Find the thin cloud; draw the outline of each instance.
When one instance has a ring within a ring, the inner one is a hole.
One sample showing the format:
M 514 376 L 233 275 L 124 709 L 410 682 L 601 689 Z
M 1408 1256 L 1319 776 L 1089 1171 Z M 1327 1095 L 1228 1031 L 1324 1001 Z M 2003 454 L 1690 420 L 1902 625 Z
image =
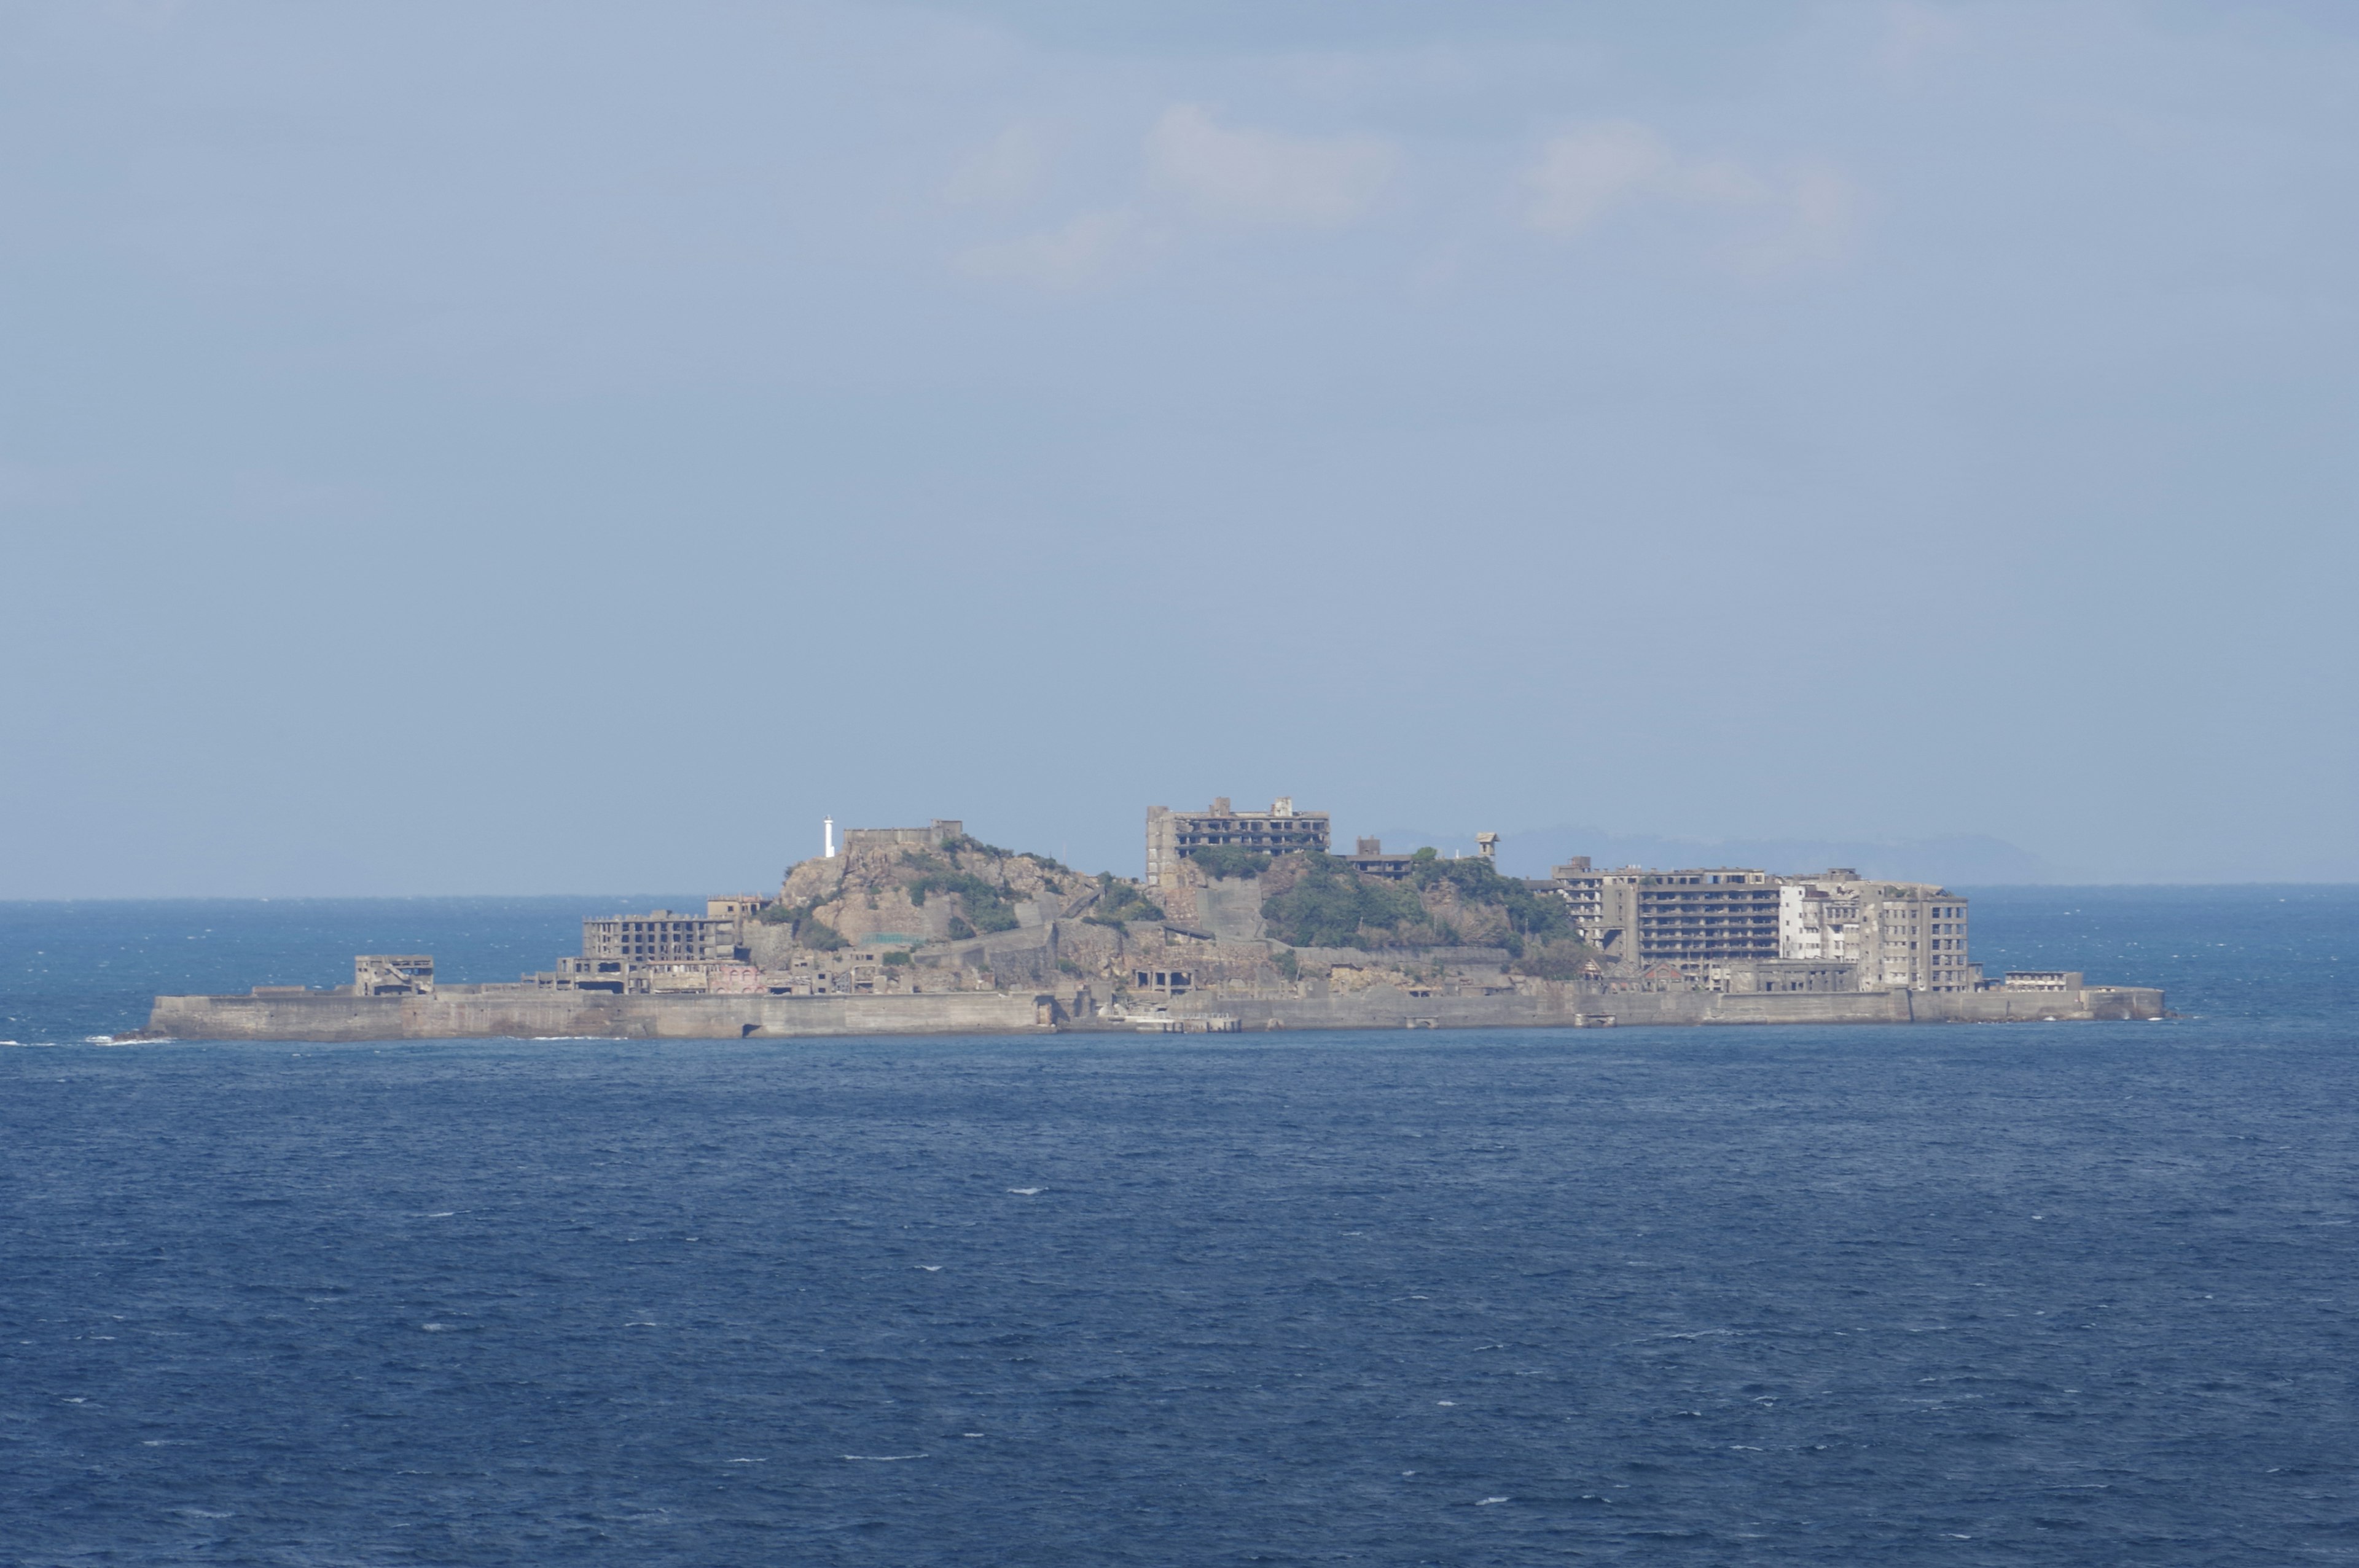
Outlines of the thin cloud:
M 1201 106 L 1182 103 L 1169 108 L 1147 138 L 1149 165 L 1158 183 L 1180 193 L 1203 215 L 1248 223 L 1335 227 L 1364 218 L 1382 197 L 1395 176 L 1398 156 L 1388 143 L 1374 137 L 1303 138 L 1265 130 L 1223 126 Z
M 1840 172 L 1821 165 L 1805 165 L 1772 175 L 1734 160 L 1682 157 L 1659 133 L 1636 123 L 1614 122 L 1582 127 L 1550 138 L 1526 174 L 1525 221 L 1534 231 L 1562 238 L 1578 237 L 1621 211 L 1647 204 L 1666 205 L 1740 221 L 1721 246 L 1722 258 L 1743 272 L 1772 271 L 1839 260 L 1848 250 L 1858 204 L 1856 189 Z
M 1921 0 L 1897 0 L 1885 14 L 1881 38 L 1875 52 L 1875 64 L 1886 79 L 1898 83 L 1913 78 L 1927 60 L 1956 50 L 1966 38 L 1965 28 L 1955 15 Z
M 1131 209 L 1114 209 L 1080 214 L 1052 230 L 969 248 L 959 259 L 960 268 L 973 276 L 1019 282 L 1060 292 L 1095 284 L 1157 248 L 1160 236 Z
M 973 276 L 1019 282 L 1053 290 L 1071 290 L 1100 283 L 1136 266 L 1195 228 L 1212 226 L 1339 228 L 1366 216 L 1383 198 L 1396 176 L 1398 156 L 1390 144 L 1371 136 L 1309 138 L 1222 124 L 1200 105 L 1180 104 L 1168 109 L 1150 129 L 1142 146 L 1143 163 L 1134 195 L 1039 232 L 973 246 L 957 257 L 960 269 Z M 944 189 L 947 198 L 962 203 L 1007 205 L 1027 195 L 1045 173 L 1046 154 L 1036 138 L 1012 130 L 973 154 Z
M 1570 235 L 1587 228 L 1622 201 L 1660 186 L 1677 171 L 1677 161 L 1667 144 L 1653 131 L 1642 125 L 1621 123 L 1597 125 L 1551 139 L 1526 179 L 1531 193 L 1526 217 L 1532 227 L 1549 234 Z
M 942 188 L 943 199 L 954 205 L 1007 208 L 1021 205 L 1038 195 L 1047 181 L 1053 159 L 1049 137 L 1038 126 L 1021 122 L 1008 125 L 988 142 L 972 150 L 954 170 Z

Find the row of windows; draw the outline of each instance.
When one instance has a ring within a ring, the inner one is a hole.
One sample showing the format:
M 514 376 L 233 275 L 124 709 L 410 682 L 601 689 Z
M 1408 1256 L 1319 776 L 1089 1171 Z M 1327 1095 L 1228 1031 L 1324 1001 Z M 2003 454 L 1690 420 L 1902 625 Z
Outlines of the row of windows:
M 1180 837 L 1178 843 L 1183 846 L 1221 843 L 1226 844 L 1244 843 L 1259 844 L 1263 843 L 1310 844 L 1323 841 L 1310 835 L 1257 834 L 1234 834 L 1230 835 L 1190 835 Z

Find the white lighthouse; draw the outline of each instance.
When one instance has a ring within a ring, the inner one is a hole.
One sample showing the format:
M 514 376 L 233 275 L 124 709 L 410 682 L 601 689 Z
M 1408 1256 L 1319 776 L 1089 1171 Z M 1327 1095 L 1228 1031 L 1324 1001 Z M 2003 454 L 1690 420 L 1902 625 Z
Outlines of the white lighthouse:
M 832 859 L 835 858 L 836 852 L 833 830 L 833 820 L 832 816 L 823 819 L 823 858 Z

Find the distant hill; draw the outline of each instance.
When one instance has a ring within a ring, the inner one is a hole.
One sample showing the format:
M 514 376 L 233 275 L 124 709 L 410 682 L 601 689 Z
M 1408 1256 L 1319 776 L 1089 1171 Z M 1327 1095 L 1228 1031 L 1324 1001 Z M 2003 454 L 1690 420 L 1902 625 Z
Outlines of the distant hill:
M 2038 883 L 2051 880 L 2050 869 L 2027 850 L 1988 835 L 1963 835 L 1892 842 L 1806 839 L 1683 839 L 1647 835 L 1621 835 L 1586 827 L 1555 826 L 1503 834 L 1498 857 L 1500 871 L 1513 876 L 1540 877 L 1570 857 L 1586 854 L 1601 868 L 1634 864 L 1650 867 L 1741 866 L 1789 874 L 1848 866 L 1867 876 L 1966 886 Z M 1446 854 L 1473 855 L 1476 848 L 1472 834 L 1438 834 L 1408 829 L 1386 829 L 1380 835 L 1388 849 L 1404 850 L 1429 844 Z

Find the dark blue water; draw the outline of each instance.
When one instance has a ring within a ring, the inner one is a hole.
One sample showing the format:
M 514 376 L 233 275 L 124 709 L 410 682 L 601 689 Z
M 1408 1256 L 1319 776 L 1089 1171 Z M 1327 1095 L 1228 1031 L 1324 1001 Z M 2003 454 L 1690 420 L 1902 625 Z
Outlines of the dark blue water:
M 2359 892 L 1995 892 L 1976 899 L 1977 956 L 2168 984 L 2188 1019 L 2141 1024 L 842 1043 L 91 1046 L 154 975 L 328 981 L 358 946 L 422 947 L 454 970 L 461 927 L 491 977 L 545 963 L 549 909 L 409 905 L 399 940 L 354 940 L 358 906 L 18 906 L 0 911 L 12 1038 L 60 1042 L 0 1054 L 0 1561 L 15 1563 L 2280 1563 L 2359 1557 L 2359 1052 L 2348 987 Z

